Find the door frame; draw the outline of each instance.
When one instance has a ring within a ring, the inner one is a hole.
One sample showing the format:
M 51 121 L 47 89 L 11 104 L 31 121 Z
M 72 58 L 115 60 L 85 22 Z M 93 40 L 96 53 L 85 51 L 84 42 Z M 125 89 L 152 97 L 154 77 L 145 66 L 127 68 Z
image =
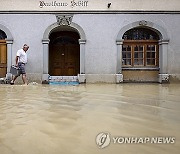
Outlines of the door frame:
M 12 64 L 12 50 L 13 38 L 11 33 L 9 29 L 5 26 L 4 25 L 0 24 L 0 30 L 4 31 L 6 34 L 7 38 L 4 40 L 6 40 L 7 48 L 7 69 L 6 78 L 7 80 L 11 80 L 12 76 L 10 72 L 10 68 Z
M 43 70 L 42 79 L 42 83 L 49 83 L 49 73 L 48 75 L 49 69 L 49 41 L 50 43 L 49 37 L 51 33 L 54 29 L 63 27 L 65 26 L 60 25 L 56 22 L 48 27 L 47 28 L 44 33 L 42 41 L 43 47 Z M 83 83 L 84 83 L 86 79 L 85 78 L 85 52 L 86 36 L 84 30 L 77 24 L 72 22 L 68 27 L 69 27 L 75 30 L 79 33 L 80 37 L 79 41 L 80 47 L 80 74 L 78 74 L 78 80 Z
M 80 70 L 80 48 L 79 44 L 67 44 L 55 45 L 51 44 L 50 46 L 49 53 L 49 73 L 51 76 L 55 76 L 55 74 L 57 74 L 57 76 L 77 76 L 79 74 Z M 73 63 L 72 66 L 74 71 L 73 75 L 69 75 L 68 70 L 69 63 Z M 76 54 L 71 57 L 74 60 L 72 61 L 70 60 L 68 55 L 70 54 L 71 56 L 74 52 L 74 50 Z M 59 71 L 59 73 L 55 73 L 55 69 L 54 64 L 57 63 L 56 67 Z M 73 49 L 77 48 L 76 49 L 76 50 Z M 57 61 L 56 59 L 57 57 Z M 67 62 L 67 66 L 66 64 Z
M 0 63 L 1 66 L 0 66 L 0 68 L 6 68 L 5 76 L 2 77 L 5 77 L 7 72 L 7 44 L 6 44 L 6 40 L 4 39 L 3 40 L 0 40 L 0 47 L 1 45 L 4 46 L 5 49 L 5 51 L 2 52 L 0 52 L 0 56 L 2 55 L 3 52 L 5 52 L 5 55 L 3 56 L 3 58 L 5 60 L 5 63 Z M 0 57 L 0 60 L 2 57 Z M 5 57 L 4 56 L 5 56 Z M 1 60 L 0 61 L 1 61 Z

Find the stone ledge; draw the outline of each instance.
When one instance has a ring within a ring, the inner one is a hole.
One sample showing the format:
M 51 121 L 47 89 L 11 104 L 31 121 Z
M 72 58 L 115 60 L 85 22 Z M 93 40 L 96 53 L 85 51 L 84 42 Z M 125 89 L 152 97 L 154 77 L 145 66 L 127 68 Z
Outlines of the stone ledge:
M 123 74 L 116 74 L 116 83 L 123 83 Z
M 78 79 L 79 83 L 86 83 L 86 75 L 84 74 L 78 74 Z
M 169 74 L 170 78 L 169 77 L 170 82 L 176 82 L 180 83 L 180 74 Z
M 159 83 L 169 83 L 169 74 L 159 74 Z
M 85 74 L 86 78 L 86 83 L 116 83 L 116 75 L 114 74 Z
M 49 74 L 42 74 L 42 83 L 44 84 L 48 84 L 49 82 Z

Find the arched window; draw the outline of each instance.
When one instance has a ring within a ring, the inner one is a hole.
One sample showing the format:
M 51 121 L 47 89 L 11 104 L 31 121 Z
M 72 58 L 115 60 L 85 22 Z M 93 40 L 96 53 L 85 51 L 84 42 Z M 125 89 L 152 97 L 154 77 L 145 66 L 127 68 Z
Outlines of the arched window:
M 159 59 L 159 48 L 158 43 L 159 37 L 156 32 L 155 32 L 152 30 L 144 28 L 133 28 L 124 33 L 123 38 L 124 40 L 122 48 L 122 55 L 123 61 L 122 59 L 123 66 L 124 68 L 131 67 L 158 67 Z
M 52 43 L 53 44 L 60 44 L 58 45 L 63 44 L 79 44 L 78 40 L 74 39 L 73 37 L 65 36 L 59 36 L 61 37 L 57 37 Z
M 0 30 L 0 40 L 4 40 L 6 37 L 7 39 L 7 37 L 4 31 Z

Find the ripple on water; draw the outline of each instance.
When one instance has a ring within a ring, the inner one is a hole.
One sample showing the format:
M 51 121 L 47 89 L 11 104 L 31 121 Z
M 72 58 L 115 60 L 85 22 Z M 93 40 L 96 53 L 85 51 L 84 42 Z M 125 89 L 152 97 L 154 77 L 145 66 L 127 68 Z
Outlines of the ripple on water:
M 7 85 L 0 85 L 0 153 L 5 154 L 41 154 L 60 154 L 58 153 L 79 154 L 83 153 L 90 154 L 96 154 L 100 153 L 107 154 L 111 153 L 115 154 L 120 152 L 128 154 L 133 153 L 147 153 L 145 154 L 157 153 L 170 154 L 168 153 L 179 154 L 180 141 L 180 136 L 179 132 L 180 126 L 180 105 L 179 101 L 180 85 L 170 84 L 165 85 L 153 84 L 90 84 L 74 86 L 53 86 L 39 84 L 33 85 L 23 86 L 17 85 L 13 86 Z M 126 144 L 116 145 L 110 144 L 110 146 L 102 150 L 97 147 L 95 143 L 95 138 L 97 134 L 104 131 L 108 131 L 111 135 L 124 136 L 176 136 L 176 144 L 170 145 L 148 145 L 144 144 L 136 145 L 124 145 Z

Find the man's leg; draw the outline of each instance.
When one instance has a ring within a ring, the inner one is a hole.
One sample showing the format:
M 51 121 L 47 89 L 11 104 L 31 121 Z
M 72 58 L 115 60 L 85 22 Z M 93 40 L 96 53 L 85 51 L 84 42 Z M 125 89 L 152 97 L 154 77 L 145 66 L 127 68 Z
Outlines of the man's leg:
M 12 85 L 13 85 L 18 76 L 14 76 L 14 74 L 10 83 Z
M 27 81 L 26 74 L 22 74 L 22 79 L 25 85 L 26 84 L 27 85 L 28 84 Z
M 29 84 L 27 82 L 27 81 L 25 68 L 25 64 L 21 63 L 20 67 L 22 76 L 22 79 L 25 85 Z

